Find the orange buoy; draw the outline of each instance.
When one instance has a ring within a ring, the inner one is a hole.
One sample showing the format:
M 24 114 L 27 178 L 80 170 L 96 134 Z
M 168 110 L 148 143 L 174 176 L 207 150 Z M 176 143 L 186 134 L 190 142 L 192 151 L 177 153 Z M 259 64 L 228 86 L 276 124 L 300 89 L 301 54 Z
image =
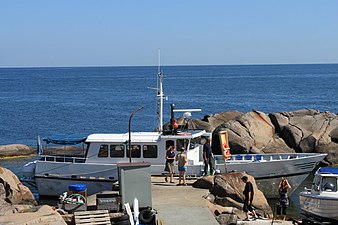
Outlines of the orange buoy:
M 178 125 L 177 120 L 174 120 L 173 127 L 174 129 L 178 129 Z

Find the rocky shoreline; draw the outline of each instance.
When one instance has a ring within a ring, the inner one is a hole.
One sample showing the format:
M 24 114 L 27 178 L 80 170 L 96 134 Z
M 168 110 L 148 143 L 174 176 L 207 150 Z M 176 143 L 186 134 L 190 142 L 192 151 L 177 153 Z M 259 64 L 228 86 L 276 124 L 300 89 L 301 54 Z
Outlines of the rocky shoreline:
M 296 111 L 272 113 L 268 114 L 255 110 L 244 113 L 238 111 L 232 110 L 214 114 L 206 115 L 201 119 L 192 119 L 187 122 L 189 129 L 204 129 L 209 132 L 212 132 L 212 144 L 214 154 L 221 155 L 221 151 L 218 134 L 219 131 L 228 131 L 230 149 L 232 154 L 263 153 L 289 153 L 293 152 L 302 153 L 325 153 L 329 155 L 324 159 L 328 165 L 338 164 L 337 149 L 338 151 L 338 115 L 330 112 L 322 112 L 312 109 L 302 109 Z M 37 149 L 21 144 L 13 144 L 0 146 L 0 158 L 20 156 L 27 156 L 35 153 Z M 177 118 L 179 126 L 186 126 L 184 118 Z M 168 129 L 168 123 L 163 127 Z
M 214 154 L 221 155 L 221 149 L 218 135 L 219 131 L 228 131 L 230 150 L 232 154 L 263 153 L 290 153 L 294 152 L 301 153 L 324 153 L 328 154 L 325 160 L 328 165 L 338 164 L 337 150 L 338 152 L 338 115 L 330 112 L 322 112 L 312 109 L 302 109 L 296 111 L 272 113 L 268 114 L 255 110 L 249 112 L 243 113 L 233 110 L 215 114 L 207 115 L 202 119 L 196 119 L 188 121 L 189 128 L 200 129 L 204 129 L 212 133 L 212 144 Z M 184 119 L 179 117 L 178 122 L 181 126 L 184 126 Z

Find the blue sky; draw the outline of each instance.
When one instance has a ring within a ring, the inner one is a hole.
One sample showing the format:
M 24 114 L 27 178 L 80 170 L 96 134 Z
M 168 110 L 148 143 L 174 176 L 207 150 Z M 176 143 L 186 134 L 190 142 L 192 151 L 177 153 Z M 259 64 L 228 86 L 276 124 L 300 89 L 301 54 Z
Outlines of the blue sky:
M 163 65 L 211 65 L 305 63 L 338 63 L 338 1 L 334 0 L 317 1 L 311 0 L 282 0 L 278 1 L 266 0 L 214 0 L 210 1 L 190 0 L 172 0 L 168 1 L 154 0 L 125 0 L 121 1 L 107 0 L 47 0 L 19 1 L 0 1 L 0 67 L 61 66 L 124 66 L 157 65 L 157 49 L 161 48 L 161 60 Z

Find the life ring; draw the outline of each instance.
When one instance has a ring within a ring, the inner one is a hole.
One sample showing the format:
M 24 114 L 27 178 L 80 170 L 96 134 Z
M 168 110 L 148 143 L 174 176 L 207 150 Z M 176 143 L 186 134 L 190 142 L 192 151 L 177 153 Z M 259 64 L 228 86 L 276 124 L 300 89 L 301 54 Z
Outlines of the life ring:
M 229 145 L 228 147 L 227 143 L 224 143 L 223 146 L 223 155 L 225 159 L 226 160 L 230 159 L 230 155 L 231 156 Z

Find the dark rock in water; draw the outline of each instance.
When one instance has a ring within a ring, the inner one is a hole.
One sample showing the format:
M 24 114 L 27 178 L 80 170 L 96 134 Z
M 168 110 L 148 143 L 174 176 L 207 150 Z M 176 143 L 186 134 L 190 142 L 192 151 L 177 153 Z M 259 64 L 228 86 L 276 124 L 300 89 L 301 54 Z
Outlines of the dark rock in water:
M 8 170 L 4 168 L 0 167 L 0 215 L 6 215 L 11 214 L 16 212 L 14 205 L 26 204 L 30 204 L 37 205 L 37 203 L 34 198 L 33 194 L 31 192 L 27 187 L 22 184 L 15 174 Z
M 4 145 L 0 146 L 0 158 L 5 157 L 22 156 L 26 156 L 30 155 L 35 154 L 35 150 L 31 147 L 21 144 L 12 144 L 8 145 Z

